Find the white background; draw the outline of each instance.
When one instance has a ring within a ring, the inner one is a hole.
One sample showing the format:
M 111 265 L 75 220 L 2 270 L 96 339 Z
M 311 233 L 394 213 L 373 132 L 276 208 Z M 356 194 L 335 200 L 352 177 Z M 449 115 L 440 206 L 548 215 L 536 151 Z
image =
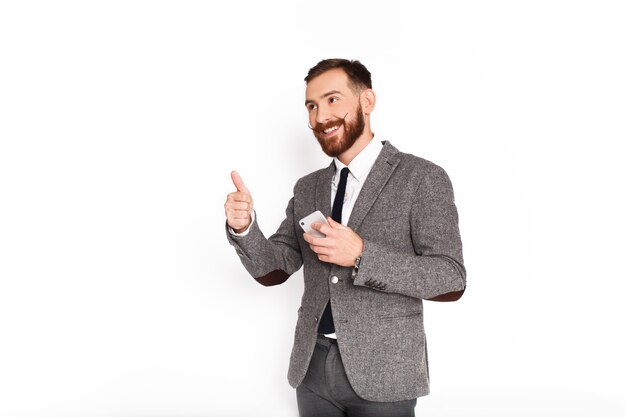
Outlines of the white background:
M 228 173 L 236 168 L 252 192 L 261 228 L 269 235 L 278 227 L 296 179 L 329 163 L 306 126 L 303 79 L 308 69 L 324 57 L 358 58 L 371 70 L 378 101 L 371 123 L 377 138 L 390 140 L 399 149 L 431 160 L 447 169 L 455 189 L 468 276 L 468 291 L 458 303 L 425 303 L 431 365 L 431 395 L 418 400 L 418 416 L 623 416 L 626 412 L 624 317 L 624 154 L 626 102 L 626 12 L 622 1 L 524 1 L 404 2 L 318 1 L 163 2 L 2 2 L 0 12 L 0 416 L 32 416 L 296 416 L 295 394 L 285 378 L 302 287 L 301 272 L 279 287 L 263 288 L 249 277 L 225 239 L 223 202 L 233 187 Z

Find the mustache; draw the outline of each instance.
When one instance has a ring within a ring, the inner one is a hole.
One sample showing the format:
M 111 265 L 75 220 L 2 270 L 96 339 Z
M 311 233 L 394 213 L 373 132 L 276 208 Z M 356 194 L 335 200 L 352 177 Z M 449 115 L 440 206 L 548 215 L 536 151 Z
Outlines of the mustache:
M 330 127 L 338 126 L 345 123 L 345 121 L 349 113 L 345 113 L 347 114 L 342 118 L 341 118 L 336 121 L 330 122 L 323 124 L 317 123 L 314 128 L 310 125 L 310 121 L 308 124 L 309 129 L 316 132 L 321 133 L 326 129 Z

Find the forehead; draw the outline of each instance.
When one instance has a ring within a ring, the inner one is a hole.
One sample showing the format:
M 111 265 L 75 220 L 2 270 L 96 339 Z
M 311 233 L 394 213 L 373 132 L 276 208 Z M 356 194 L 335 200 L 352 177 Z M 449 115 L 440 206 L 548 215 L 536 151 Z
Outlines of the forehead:
M 348 77 L 344 70 L 339 68 L 335 68 L 321 74 L 310 81 L 307 85 L 305 94 L 307 100 L 314 100 L 318 99 L 326 93 L 334 90 L 342 92 L 345 94 L 350 90 Z

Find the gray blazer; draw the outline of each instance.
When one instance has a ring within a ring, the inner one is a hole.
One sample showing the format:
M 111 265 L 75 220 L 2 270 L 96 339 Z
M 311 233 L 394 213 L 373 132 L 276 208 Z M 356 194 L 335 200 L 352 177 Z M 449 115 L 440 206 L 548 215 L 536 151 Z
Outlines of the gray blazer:
M 276 232 L 268 239 L 263 235 L 256 220 L 245 237 L 226 234 L 248 272 L 263 285 L 279 285 L 304 264 L 304 292 L 299 310 L 288 375 L 289 383 L 295 388 L 303 381 L 316 342 L 318 322 L 330 297 L 339 348 L 349 381 L 357 394 L 366 400 L 387 402 L 412 399 L 429 393 L 427 349 L 423 323 L 423 298 L 445 301 L 458 299 L 464 291 L 466 282 L 458 220 L 451 183 L 443 169 L 424 159 L 400 152 L 386 141 L 362 189 L 347 224 L 364 239 L 364 249 L 358 274 L 352 279 L 352 268 L 321 262 L 305 241 L 298 220 L 318 209 L 328 217 L 331 213 L 331 180 L 336 168 L 333 163 L 298 180 L 286 210 L 286 217 Z

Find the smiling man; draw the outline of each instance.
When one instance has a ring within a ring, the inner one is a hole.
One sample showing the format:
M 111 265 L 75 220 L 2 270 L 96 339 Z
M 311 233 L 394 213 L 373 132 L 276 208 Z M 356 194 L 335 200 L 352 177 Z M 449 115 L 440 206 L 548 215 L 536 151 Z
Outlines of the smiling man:
M 285 220 L 271 237 L 266 238 L 259 228 L 251 194 L 237 173 L 231 173 L 236 191 L 228 195 L 225 205 L 227 236 L 248 272 L 260 283 L 267 286 L 281 284 L 303 265 L 305 286 L 298 317 L 288 376 L 289 383 L 295 388 L 300 417 L 367 416 L 413 416 L 417 398 L 429 393 L 428 361 L 423 319 L 423 301 L 457 301 L 465 291 L 466 276 L 452 186 L 444 170 L 427 160 L 401 152 L 388 141 L 376 141 L 370 127 L 370 117 L 376 103 L 370 72 L 358 61 L 327 59 L 312 67 L 306 77 L 305 105 L 309 116 L 309 124 L 323 151 L 333 159 L 329 166 L 301 178 L 295 185 L 293 198 L 288 202 Z M 325 237 L 315 237 L 300 228 L 299 220 L 317 210 L 327 216 L 327 222 L 313 225 Z

